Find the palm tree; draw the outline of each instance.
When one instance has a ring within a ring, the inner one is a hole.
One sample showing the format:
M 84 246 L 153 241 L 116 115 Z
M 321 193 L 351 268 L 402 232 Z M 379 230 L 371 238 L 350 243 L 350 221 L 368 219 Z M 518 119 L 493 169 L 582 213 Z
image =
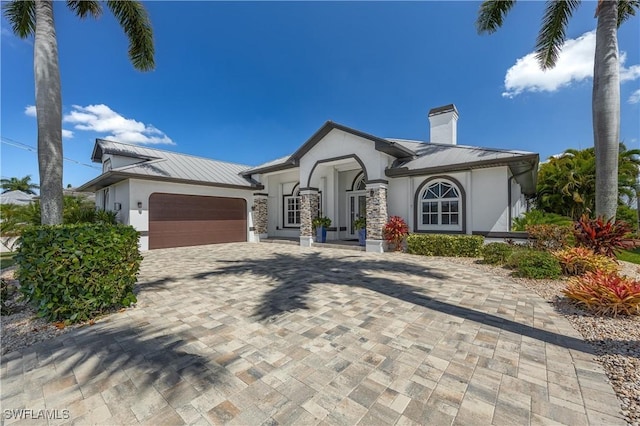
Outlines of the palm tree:
M 63 202 L 62 175 L 63 166 L 62 145 L 62 134 L 61 90 L 56 32 L 54 23 L 53 0 L 13 0 L 3 4 L 4 13 L 11 25 L 14 33 L 24 39 L 34 34 L 34 61 L 35 91 L 38 134 L 38 156 L 41 192 L 42 224 L 62 224 Z M 154 66 L 154 50 L 152 29 L 148 15 L 140 1 L 126 1 L 110 0 L 105 3 L 119 22 L 129 40 L 129 56 L 135 68 L 144 71 L 152 70 Z M 67 0 L 66 4 L 79 18 L 90 16 L 97 18 L 103 13 L 100 1 L 90 0 Z
M 620 118 L 620 89 L 617 29 L 622 23 L 635 14 L 640 5 L 640 0 L 599 0 L 596 11 L 597 21 L 593 84 L 592 107 L 594 139 L 594 145 L 596 157 L 596 178 L 595 215 L 610 218 L 615 217 L 618 198 L 617 188 L 618 184 L 618 153 Z M 566 29 L 569 19 L 580 4 L 579 0 L 556 0 L 547 2 L 542 24 L 536 43 L 536 56 L 542 69 L 549 69 L 555 65 L 566 36 Z M 480 33 L 494 33 L 503 23 L 503 19 L 515 3 L 515 0 L 486 0 L 481 5 L 476 25 Z
M 24 192 L 28 194 L 35 194 L 34 189 L 38 189 L 39 185 L 31 182 L 31 175 L 28 175 L 22 178 L 12 177 L 9 179 L 0 179 L 0 186 L 4 193 L 17 190 Z

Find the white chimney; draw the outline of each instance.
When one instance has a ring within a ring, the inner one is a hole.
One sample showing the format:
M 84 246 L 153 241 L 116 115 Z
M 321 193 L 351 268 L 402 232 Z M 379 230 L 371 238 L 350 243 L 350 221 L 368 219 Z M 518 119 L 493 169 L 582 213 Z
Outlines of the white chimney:
M 454 104 L 450 104 L 445 106 L 434 108 L 430 110 L 428 116 L 430 123 L 430 142 L 434 143 L 456 145 L 457 141 L 457 128 L 458 112 Z

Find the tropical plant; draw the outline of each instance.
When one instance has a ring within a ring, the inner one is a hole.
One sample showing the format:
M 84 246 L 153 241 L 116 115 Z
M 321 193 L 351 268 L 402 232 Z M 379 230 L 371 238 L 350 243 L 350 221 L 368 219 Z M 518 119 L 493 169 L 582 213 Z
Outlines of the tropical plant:
M 566 249 L 557 251 L 553 253 L 560 263 L 564 274 L 567 275 L 582 275 L 588 272 L 600 271 L 609 273 L 618 271 L 618 266 L 616 261 L 606 256 L 596 254 L 590 249 L 583 247 L 573 247 Z
M 317 217 L 312 220 L 312 227 L 315 228 L 324 227 L 325 229 L 329 227 L 330 227 L 332 222 L 330 218 L 326 217 Z
M 353 225 L 356 230 L 365 229 L 366 229 L 366 218 L 362 217 L 357 219 L 356 219 L 353 224 Z
M 383 235 L 385 240 L 391 245 L 392 245 L 395 251 L 402 251 L 402 244 L 405 238 L 409 233 L 409 229 L 407 224 L 402 217 L 396 216 L 391 216 L 388 221 L 385 225 L 383 229 Z
M 626 315 L 640 315 L 640 282 L 627 277 L 618 275 L 617 273 L 597 271 L 588 273 L 582 276 L 574 277 L 569 279 L 567 286 L 563 292 L 568 298 L 583 307 L 597 314 L 616 316 L 621 314 Z
M 534 225 L 540 225 L 544 224 L 549 225 L 555 225 L 570 226 L 572 222 L 571 218 L 553 213 L 548 213 L 538 209 L 536 209 L 525 213 L 521 216 L 513 220 L 513 231 L 526 231 L 527 226 Z
M 17 190 L 21 191 L 28 194 L 34 195 L 35 193 L 34 189 L 39 189 L 39 185 L 31 182 L 31 175 L 28 175 L 22 178 L 12 177 L 8 179 L 0 179 L 0 186 L 4 193 Z
M 577 245 L 580 246 L 590 248 L 594 253 L 604 255 L 616 259 L 616 253 L 624 249 L 629 249 L 639 246 L 639 240 L 630 237 L 631 227 L 626 223 L 622 221 L 616 221 L 612 218 L 605 220 L 601 217 L 592 219 L 585 215 L 580 220 L 575 222 L 574 229 L 574 233 Z
M 635 14 L 640 5 L 639 0 L 615 0 L 609 1 L 599 0 L 595 13 L 597 17 L 596 42 L 594 61 L 592 107 L 595 155 L 596 159 L 595 196 L 595 215 L 610 218 L 615 217 L 618 200 L 618 152 L 620 117 L 620 81 L 617 30 L 620 25 Z M 555 66 L 566 37 L 566 30 L 570 17 L 581 2 L 577 0 L 547 2 L 542 24 L 536 42 L 536 56 L 542 69 L 546 70 Z M 503 24 L 504 18 L 514 5 L 516 0 L 485 0 L 481 5 L 476 23 L 479 33 L 494 33 Z
M 15 34 L 22 38 L 34 36 L 34 64 L 36 109 L 38 133 L 38 158 L 41 189 L 40 193 L 42 208 L 41 224 L 58 224 L 63 222 L 63 206 L 62 173 L 63 168 L 62 139 L 62 108 L 58 50 L 52 0 L 43 0 L 31 1 L 13 0 L 2 4 L 3 11 Z M 154 50 L 152 29 L 147 12 L 140 1 L 129 1 L 108 0 L 106 4 L 120 24 L 129 39 L 129 56 L 135 68 L 144 71 L 152 70 L 154 66 Z M 66 5 L 80 18 L 92 17 L 97 18 L 103 13 L 100 1 L 90 0 L 67 0 Z
M 538 181 L 535 202 L 537 208 L 548 213 L 554 213 L 570 217 L 574 220 L 578 220 L 585 213 L 592 213 L 595 209 L 596 187 L 596 159 L 594 147 L 581 150 L 569 149 L 559 156 L 553 157 L 541 165 L 538 174 Z M 618 161 L 618 214 L 625 200 L 635 199 L 637 195 L 637 182 L 640 171 L 640 149 L 628 150 L 624 144 L 620 142 Z

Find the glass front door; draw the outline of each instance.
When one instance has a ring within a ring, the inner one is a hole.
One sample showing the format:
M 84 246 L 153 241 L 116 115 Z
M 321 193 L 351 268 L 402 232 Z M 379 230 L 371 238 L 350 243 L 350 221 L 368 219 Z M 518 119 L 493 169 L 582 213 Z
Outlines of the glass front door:
M 348 218 L 347 223 L 349 224 L 348 229 L 348 233 L 350 237 L 357 238 L 357 231 L 355 228 L 354 223 L 357 219 L 362 218 L 366 218 L 366 196 L 364 192 L 359 193 L 352 193 L 348 195 Z

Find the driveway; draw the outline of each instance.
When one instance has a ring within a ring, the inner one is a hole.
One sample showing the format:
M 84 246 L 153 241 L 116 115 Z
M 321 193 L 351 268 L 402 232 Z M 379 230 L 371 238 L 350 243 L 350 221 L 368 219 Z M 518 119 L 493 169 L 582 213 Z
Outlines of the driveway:
M 9 409 L 28 409 L 27 416 L 50 415 L 49 424 L 221 424 L 265 425 L 288 424 L 376 425 L 389 424 L 519 424 L 623 424 L 618 402 L 591 350 L 569 323 L 538 296 L 515 283 L 481 271 L 430 258 L 390 253 L 381 255 L 345 250 L 304 249 L 293 245 L 242 243 L 147 251 L 141 269 L 137 307 L 108 317 L 91 327 L 80 328 L 51 341 L 5 355 L 2 360 L 2 407 L 6 425 L 15 422 L 15 415 L 6 416 Z

